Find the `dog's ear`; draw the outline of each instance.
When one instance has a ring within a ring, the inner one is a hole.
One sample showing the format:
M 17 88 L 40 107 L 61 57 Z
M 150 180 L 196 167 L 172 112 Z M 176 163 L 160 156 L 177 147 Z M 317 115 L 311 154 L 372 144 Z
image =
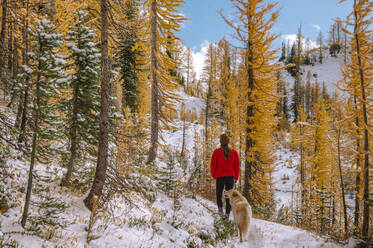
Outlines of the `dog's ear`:
M 237 197 L 238 195 L 239 194 L 235 191 L 233 191 L 232 195 L 233 197 Z

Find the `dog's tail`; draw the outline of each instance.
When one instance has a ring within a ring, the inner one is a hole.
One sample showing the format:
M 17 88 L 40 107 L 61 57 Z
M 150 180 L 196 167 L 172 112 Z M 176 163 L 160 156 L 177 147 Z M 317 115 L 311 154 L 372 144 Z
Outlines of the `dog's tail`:
M 242 214 L 241 219 L 240 217 L 241 223 L 239 223 L 239 224 L 241 228 L 242 235 L 247 238 L 248 237 L 249 229 L 252 217 L 252 211 L 250 206 L 248 206 L 248 207 L 244 209 L 247 211 L 243 211 Z

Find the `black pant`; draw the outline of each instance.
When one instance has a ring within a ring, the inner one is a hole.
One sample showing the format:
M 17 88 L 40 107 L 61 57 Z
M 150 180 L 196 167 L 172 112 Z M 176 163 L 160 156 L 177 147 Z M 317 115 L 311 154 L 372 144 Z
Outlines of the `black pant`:
M 222 197 L 223 189 L 225 188 L 226 191 L 232 189 L 234 184 L 234 177 L 232 176 L 228 176 L 226 177 L 218 177 L 216 180 L 216 192 L 217 204 L 219 209 L 223 207 Z M 226 214 L 230 215 L 229 214 L 231 210 L 231 206 L 229 200 L 229 198 L 226 198 Z

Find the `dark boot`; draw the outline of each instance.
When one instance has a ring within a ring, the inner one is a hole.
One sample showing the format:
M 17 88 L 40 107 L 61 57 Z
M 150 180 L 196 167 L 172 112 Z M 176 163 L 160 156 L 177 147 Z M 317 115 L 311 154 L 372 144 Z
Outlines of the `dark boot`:
M 219 215 L 223 215 L 223 210 L 220 206 L 218 209 L 218 211 Z

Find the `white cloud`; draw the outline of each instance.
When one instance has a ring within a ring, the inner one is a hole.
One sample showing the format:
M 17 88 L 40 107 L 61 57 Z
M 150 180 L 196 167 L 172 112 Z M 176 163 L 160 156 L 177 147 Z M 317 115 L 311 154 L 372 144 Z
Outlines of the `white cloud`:
M 303 50 L 309 50 L 315 48 L 319 47 L 318 46 L 317 42 L 313 41 L 309 39 L 306 39 L 302 38 L 302 46 Z M 297 34 L 285 34 L 287 35 L 282 35 L 281 37 L 285 43 L 288 43 L 291 47 L 297 40 Z
M 321 29 L 321 27 L 319 25 L 315 24 L 313 24 L 312 27 L 318 31 L 322 30 Z
M 201 78 L 200 77 L 202 73 L 205 60 L 205 57 L 208 51 L 209 41 L 205 40 L 200 46 L 200 50 L 198 52 L 194 46 L 192 53 L 193 59 L 193 64 L 194 70 L 196 73 L 197 78 Z

